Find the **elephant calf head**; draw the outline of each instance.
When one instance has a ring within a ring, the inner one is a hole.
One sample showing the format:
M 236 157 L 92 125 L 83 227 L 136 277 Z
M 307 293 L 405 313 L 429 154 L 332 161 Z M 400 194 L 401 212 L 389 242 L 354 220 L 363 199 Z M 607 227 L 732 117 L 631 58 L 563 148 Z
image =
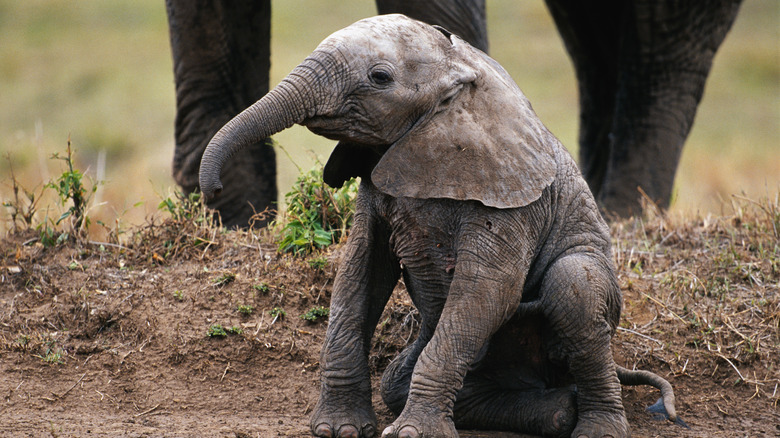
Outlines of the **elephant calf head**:
M 523 206 L 538 198 L 543 188 L 552 182 L 554 170 L 551 147 L 545 140 L 547 132 L 514 82 L 501 66 L 482 52 L 440 27 L 428 25 L 401 15 L 388 15 L 358 22 L 330 36 L 266 96 L 236 117 L 217 133 L 205 151 L 201 165 L 200 186 L 206 197 L 212 197 L 220 191 L 219 172 L 227 159 L 238 150 L 296 123 L 303 124 L 315 133 L 340 141 L 325 169 L 325 181 L 335 187 L 351 176 L 368 176 L 383 192 L 395 196 L 478 200 L 486 205 L 502 208 Z M 479 172 L 462 172 L 479 164 Z
M 378 427 L 372 406 L 368 354 L 372 334 L 392 290 L 401 276 L 422 317 L 420 337 L 389 365 L 382 380 L 382 397 L 399 418 L 382 433 L 389 438 L 457 436 L 455 425 L 563 436 L 624 436 L 629 432 L 621 400 L 619 379 L 633 383 L 660 382 L 615 366 L 609 344 L 619 318 L 621 299 L 612 266 L 608 229 L 572 158 L 535 115 L 527 99 L 499 64 L 448 31 L 395 14 L 362 20 L 328 37 L 273 90 L 222 128 L 205 150 L 199 183 L 207 198 L 218 194 L 220 168 L 233 152 L 299 122 L 314 132 L 339 141 L 324 169 L 325 182 L 338 187 L 349 177 L 362 176 L 354 224 L 332 294 L 330 322 L 321 358 L 322 390 L 312 416 L 312 433 L 322 437 L 375 436 Z M 669 415 L 674 418 L 672 398 L 666 398 Z

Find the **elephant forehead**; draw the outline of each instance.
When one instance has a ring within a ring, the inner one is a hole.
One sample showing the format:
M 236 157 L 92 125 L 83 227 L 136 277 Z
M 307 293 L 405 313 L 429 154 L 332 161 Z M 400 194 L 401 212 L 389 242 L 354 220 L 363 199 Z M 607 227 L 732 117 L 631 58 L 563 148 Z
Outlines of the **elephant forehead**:
M 448 41 L 444 35 L 428 25 L 400 14 L 392 14 L 373 17 L 361 20 L 332 34 L 321 43 L 319 47 L 347 47 L 351 56 L 364 56 L 379 57 L 391 60 L 418 61 L 422 62 L 427 60 L 440 59 L 443 54 L 443 43 Z

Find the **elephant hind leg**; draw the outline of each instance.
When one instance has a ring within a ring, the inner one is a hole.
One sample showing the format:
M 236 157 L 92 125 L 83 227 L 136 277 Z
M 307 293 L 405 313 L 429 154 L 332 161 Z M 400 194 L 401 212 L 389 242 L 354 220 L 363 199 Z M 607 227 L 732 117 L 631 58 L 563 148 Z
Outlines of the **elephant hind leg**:
M 385 370 L 382 377 L 380 388 L 382 398 L 387 407 L 396 415 L 400 414 L 405 406 L 409 391 L 413 369 L 418 358 L 424 346 L 425 341 L 419 337 L 414 343 L 403 350 L 388 366 Z
M 502 430 L 550 436 L 569 436 L 577 421 L 576 403 L 576 392 L 573 388 L 543 389 L 532 387 L 525 389 L 507 389 L 492 372 L 493 378 L 483 377 L 480 368 L 466 376 L 463 387 L 458 394 L 454 407 L 454 420 L 456 427 L 463 429 Z M 412 372 L 419 353 L 413 345 L 406 349 L 389 364 L 382 377 L 381 392 L 383 400 L 393 413 L 399 416 L 407 401 Z
M 504 430 L 546 436 L 569 436 L 577 423 L 576 392 L 573 387 L 565 388 L 516 390 L 504 388 L 494 382 L 490 383 L 476 379 L 467 379 L 456 401 L 454 408 L 454 419 L 456 426 L 461 429 Z
M 577 387 L 577 426 L 572 436 L 600 437 L 604 436 L 621 437 L 628 436 L 628 426 L 622 402 L 620 385 L 610 345 L 610 341 L 618 321 L 621 304 L 620 292 L 610 263 L 606 257 L 596 252 L 569 254 L 555 261 L 546 271 L 541 287 L 540 293 L 546 320 L 557 341 L 550 354 L 569 363 L 569 372 Z

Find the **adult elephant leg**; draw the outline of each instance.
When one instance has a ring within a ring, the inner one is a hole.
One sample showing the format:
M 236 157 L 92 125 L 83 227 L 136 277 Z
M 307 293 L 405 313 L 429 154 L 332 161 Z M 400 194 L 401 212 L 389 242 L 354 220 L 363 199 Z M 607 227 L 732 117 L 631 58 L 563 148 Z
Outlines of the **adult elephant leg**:
M 176 146 L 173 163 L 173 177 L 187 194 L 198 188 L 198 172 L 203 151 L 213 136 L 225 123 L 266 94 L 269 88 L 270 48 L 270 0 L 166 0 L 175 75 L 177 108 L 175 126 Z M 222 173 L 223 193 L 208 206 L 219 210 L 224 226 L 246 226 L 255 211 L 259 212 L 274 204 L 277 198 L 275 153 L 268 139 L 236 154 L 224 168 Z
M 610 132 L 613 122 L 618 71 L 618 49 L 620 42 L 620 25 L 626 10 L 624 0 L 614 0 L 595 2 L 584 2 L 580 0 L 546 0 L 547 5 L 573 64 L 578 82 L 580 110 L 579 147 L 579 163 L 582 173 L 594 195 L 597 196 L 601 190 L 610 154 Z
M 407 0 L 375 0 L 379 14 L 400 13 L 432 25 L 438 25 L 459 36 L 474 46 L 485 52 L 488 52 L 488 40 L 487 33 L 485 0 L 431 0 L 427 1 Z
M 589 438 L 609 436 L 615 438 L 628 436 L 628 425 L 622 404 L 620 384 L 610 346 L 610 341 L 619 319 L 621 300 L 619 288 L 615 281 L 608 261 L 602 256 L 575 253 L 563 257 L 554 262 L 546 272 L 541 286 L 540 297 L 544 314 L 557 341 L 551 348 L 551 355 L 566 361 L 577 388 L 577 425 L 572 436 Z
M 691 128 L 714 56 L 737 15 L 740 0 L 721 0 L 706 2 L 692 2 L 645 0 L 635 2 L 626 15 L 627 20 L 622 29 L 615 116 L 612 129 L 612 147 L 602 188 L 597 199 L 605 210 L 625 216 L 642 212 L 637 187 L 641 187 L 653 201 L 662 207 L 668 207 L 671 198 L 674 178 L 684 142 Z

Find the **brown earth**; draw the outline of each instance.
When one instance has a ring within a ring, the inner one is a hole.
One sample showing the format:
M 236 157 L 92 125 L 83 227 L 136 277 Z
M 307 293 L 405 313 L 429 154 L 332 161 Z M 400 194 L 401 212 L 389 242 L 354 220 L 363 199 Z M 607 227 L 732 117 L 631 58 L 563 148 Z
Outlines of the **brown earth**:
M 59 246 L 44 248 L 34 231 L 18 232 L 0 240 L 0 436 L 259 437 L 308 436 L 308 417 L 318 396 L 318 357 L 327 321 L 309 322 L 298 317 L 315 306 L 328 306 L 339 251 L 304 259 L 278 255 L 268 233 L 218 232 L 169 221 L 139 229 L 123 247 L 71 239 Z M 668 379 L 675 388 L 678 412 L 691 429 L 654 419 L 643 409 L 659 397 L 652 387 L 624 387 L 624 402 L 634 437 L 780 436 L 779 396 L 780 250 L 777 237 L 778 207 L 773 210 L 754 208 L 749 216 L 740 209 L 729 217 L 676 221 L 664 217 L 613 224 L 615 259 L 625 297 L 621 328 L 613 340 L 615 358 L 624 366 L 651 370 Z M 400 286 L 389 304 L 376 335 L 371 357 L 380 430 L 393 419 L 376 394 L 376 381 L 389 361 L 416 333 L 418 317 Z M 213 324 L 240 328 L 242 333 L 210 338 L 207 332 Z M 518 436 L 512 434 L 464 432 L 462 436 Z M 287 316 L 275 318 L 269 314 L 275 307 L 284 309 Z M 238 312 L 238 305 L 254 307 L 250 315 Z

